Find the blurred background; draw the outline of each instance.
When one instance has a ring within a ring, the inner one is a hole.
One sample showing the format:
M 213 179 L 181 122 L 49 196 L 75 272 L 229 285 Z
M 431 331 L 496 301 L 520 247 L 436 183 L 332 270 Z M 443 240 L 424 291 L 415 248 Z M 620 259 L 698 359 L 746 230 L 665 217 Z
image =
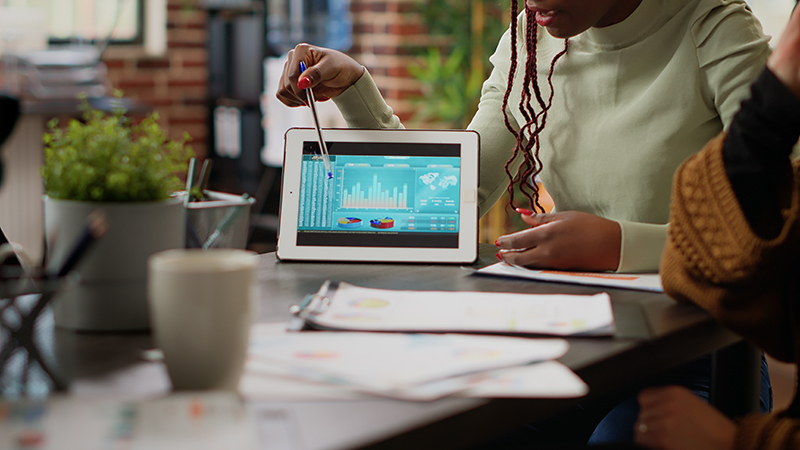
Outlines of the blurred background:
M 509 0 L 0 0 L 0 92 L 21 99 L 23 116 L 0 151 L 5 169 L 0 177 L 0 225 L 10 240 L 20 242 L 35 259 L 43 252 L 40 166 L 42 162 L 41 136 L 49 119 L 76 117 L 75 95 L 84 91 L 99 108 L 115 89 L 123 91 L 129 112 L 135 116 L 158 110 L 160 124 L 177 140 L 187 131 L 199 159 L 212 158 L 214 166 L 209 189 L 238 194 L 246 192 L 255 198 L 248 247 L 261 253 L 275 249 L 284 131 L 292 126 L 312 126 L 308 108 L 287 109 L 273 97 L 286 51 L 301 42 L 335 48 L 350 54 L 368 68 L 389 103 L 409 128 L 464 128 L 476 109 L 481 83 L 490 70 L 488 59 L 509 22 Z M 775 44 L 796 0 L 747 0 Z M 524 225 L 504 209 L 508 199 L 502 199 L 481 221 L 480 241 L 491 243 L 499 236 Z M 771 361 L 777 406 L 790 398 L 794 373 Z M 345 126 L 331 101 L 320 105 L 323 127 Z M 553 206 L 545 192 L 541 203 L 548 209 Z

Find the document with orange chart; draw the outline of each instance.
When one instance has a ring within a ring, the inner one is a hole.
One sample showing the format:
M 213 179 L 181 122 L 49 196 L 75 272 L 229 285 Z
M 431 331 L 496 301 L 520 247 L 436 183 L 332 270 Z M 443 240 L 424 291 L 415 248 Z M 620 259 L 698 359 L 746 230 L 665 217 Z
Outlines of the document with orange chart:
M 251 334 L 246 371 L 252 374 L 305 381 L 409 400 L 431 400 L 471 389 L 478 389 L 478 395 L 487 395 L 491 392 L 503 397 L 504 389 L 494 383 L 519 379 L 513 372 L 505 374 L 495 370 L 512 369 L 529 373 L 522 368 L 532 363 L 553 360 L 564 355 L 570 346 L 566 340 L 556 338 L 524 339 L 520 337 L 454 334 L 329 332 L 290 333 L 270 336 Z M 572 396 L 585 394 L 585 386 L 578 378 L 566 394 Z M 540 381 L 544 382 L 548 375 L 539 371 Z
M 609 295 L 604 293 L 594 295 L 530 294 L 487 292 L 415 291 L 363 288 L 342 282 L 333 290 L 324 285 L 299 315 L 311 327 L 329 329 L 367 331 L 428 332 L 473 332 L 507 334 L 536 334 L 561 336 L 582 335 L 613 335 L 615 329 L 613 312 Z
M 533 270 L 500 262 L 481 269 L 475 272 L 482 275 L 492 275 L 531 279 L 543 281 L 566 283 L 637 290 L 656 292 L 664 292 L 659 273 L 622 273 L 600 272 L 583 272 L 548 270 Z
M 565 365 L 555 360 L 567 352 L 569 345 L 566 340 L 555 338 L 534 339 L 502 336 L 486 336 L 446 334 L 362 333 L 332 332 L 297 333 L 285 331 L 285 323 L 258 323 L 251 328 L 251 336 L 245 372 L 239 385 L 239 393 L 251 401 L 361 401 L 374 399 L 371 394 L 407 400 L 428 401 L 447 396 L 478 398 L 571 398 L 583 396 L 589 391 L 588 386 Z M 527 361 L 519 365 L 503 366 L 514 361 Z

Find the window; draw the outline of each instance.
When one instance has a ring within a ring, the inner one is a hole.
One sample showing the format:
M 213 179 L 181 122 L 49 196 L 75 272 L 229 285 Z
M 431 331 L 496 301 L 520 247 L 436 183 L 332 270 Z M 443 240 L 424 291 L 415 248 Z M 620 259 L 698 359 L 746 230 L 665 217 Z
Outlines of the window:
M 117 43 L 143 43 L 143 20 L 144 0 L 0 0 L 0 6 L 40 8 L 48 12 L 48 20 L 49 42 L 54 43 L 63 43 L 89 41 L 103 41 L 110 37 L 111 41 Z

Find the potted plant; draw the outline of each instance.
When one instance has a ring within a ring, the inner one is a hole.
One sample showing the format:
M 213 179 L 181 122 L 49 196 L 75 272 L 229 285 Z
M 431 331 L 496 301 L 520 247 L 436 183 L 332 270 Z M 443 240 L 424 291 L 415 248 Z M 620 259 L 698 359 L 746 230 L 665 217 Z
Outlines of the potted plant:
M 68 257 L 67 253 L 86 232 L 87 220 L 94 211 L 100 211 L 109 230 L 87 252 L 75 267 L 81 278 L 76 287 L 65 291 L 53 302 L 56 324 L 70 329 L 98 331 L 145 330 L 149 328 L 146 294 L 146 261 L 150 254 L 166 249 L 184 247 L 185 213 L 181 199 L 172 194 L 181 188 L 180 174 L 186 170 L 186 163 L 194 154 L 186 143 L 190 138 L 186 133 L 181 141 L 170 140 L 157 123 L 158 116 L 155 112 L 138 123 L 133 123 L 120 105 L 109 114 L 90 108 L 84 96 L 82 100 L 83 121 L 71 120 L 65 128 L 60 128 L 56 119 L 48 123 L 48 132 L 44 134 L 45 162 L 41 172 L 45 188 L 45 229 L 47 237 L 47 264 L 49 268 L 61 266 Z

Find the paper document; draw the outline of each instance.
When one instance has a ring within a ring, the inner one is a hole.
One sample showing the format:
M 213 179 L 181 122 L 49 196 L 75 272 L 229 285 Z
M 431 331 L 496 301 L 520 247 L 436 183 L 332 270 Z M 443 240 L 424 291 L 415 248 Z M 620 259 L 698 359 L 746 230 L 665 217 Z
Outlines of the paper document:
M 321 309 L 312 304 L 308 313 L 303 315 L 306 322 L 321 328 L 367 331 L 436 332 L 479 332 L 505 334 L 538 334 L 562 336 L 579 335 L 613 335 L 615 330 L 613 313 L 610 298 L 606 293 L 591 295 L 530 294 L 484 292 L 411 291 L 364 288 L 341 282 L 333 292 L 327 292 L 325 285 L 317 295 L 328 300 Z
M 175 394 L 161 398 L 138 401 L 120 401 L 102 397 L 84 397 L 54 396 L 45 400 L 25 399 L 15 402 L 0 402 L 0 449 L 126 449 L 134 450 L 213 449 L 231 448 L 247 450 L 256 448 L 256 433 L 244 405 L 235 393 L 211 392 L 187 394 Z
M 392 397 L 419 400 L 430 400 L 463 391 L 476 382 L 487 378 L 487 371 L 560 358 L 568 349 L 568 343 L 560 338 L 532 339 L 483 335 L 334 332 L 314 332 L 271 334 L 260 332 L 254 326 L 246 368 L 247 373 L 337 386 Z
M 589 390 L 587 384 L 566 366 L 556 361 L 545 361 L 530 365 L 508 368 L 487 372 L 484 379 L 473 384 L 465 390 L 455 395 L 459 397 L 490 398 L 574 398 L 586 395 Z
M 451 397 L 471 398 L 574 398 L 586 395 L 589 390 L 583 380 L 563 364 L 557 361 L 544 361 L 528 365 L 494 370 L 471 376 L 473 382 L 465 385 L 464 389 L 450 394 Z M 247 399 L 259 401 L 363 401 L 375 397 L 366 390 L 349 385 L 321 383 L 297 378 L 291 378 L 259 370 L 259 364 L 247 366 L 238 390 Z M 432 400 L 447 394 L 428 397 L 419 397 L 403 396 L 403 391 L 393 397 L 409 400 Z
M 656 292 L 664 292 L 659 273 L 621 273 L 599 272 L 580 272 L 549 270 L 541 270 L 529 269 L 500 262 L 478 270 L 476 273 L 482 275 L 492 275 L 531 279 L 544 281 L 628 289 Z

